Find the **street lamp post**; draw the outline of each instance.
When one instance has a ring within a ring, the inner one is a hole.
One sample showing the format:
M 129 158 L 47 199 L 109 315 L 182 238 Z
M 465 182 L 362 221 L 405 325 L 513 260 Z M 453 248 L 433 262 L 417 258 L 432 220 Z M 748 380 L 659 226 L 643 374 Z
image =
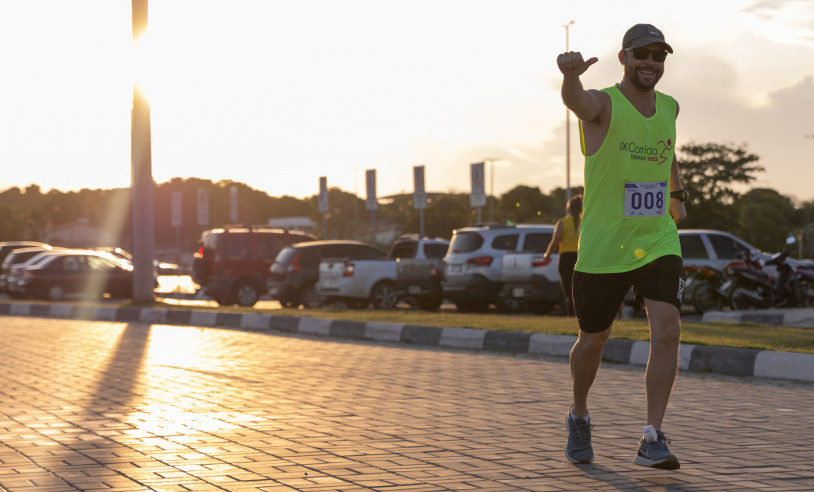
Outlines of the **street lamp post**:
M 499 160 L 495 158 L 488 158 L 483 160 L 490 163 L 490 177 L 489 194 L 487 195 L 489 202 L 489 222 L 492 223 L 493 221 L 493 205 L 494 197 L 493 199 L 494 191 L 494 170 L 495 162 Z
M 566 189 L 565 200 L 567 204 L 571 197 L 570 176 L 570 109 L 566 108 Z M 570 49 L 569 44 L 569 27 L 574 24 L 574 20 L 571 20 L 568 24 L 562 25 L 565 29 L 566 51 L 567 53 Z
M 131 207 L 132 227 L 131 231 L 134 273 L 133 278 L 133 300 L 139 302 L 152 301 L 154 286 L 154 228 L 153 181 L 151 165 L 151 138 L 149 101 L 139 85 L 135 82 L 131 118 Z M 145 33 L 148 23 L 148 0 L 132 0 L 132 35 L 135 46 L 139 37 Z

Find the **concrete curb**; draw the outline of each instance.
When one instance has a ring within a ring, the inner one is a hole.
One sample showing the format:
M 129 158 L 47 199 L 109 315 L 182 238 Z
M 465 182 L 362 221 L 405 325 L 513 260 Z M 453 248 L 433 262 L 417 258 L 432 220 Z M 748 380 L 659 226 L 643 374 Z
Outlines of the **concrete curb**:
M 781 326 L 814 327 L 814 308 L 804 308 L 784 311 L 769 309 L 765 310 L 743 311 L 712 311 L 705 313 L 702 318 L 702 322 L 716 322 L 749 323 L 767 324 Z
M 121 307 L 59 305 L 0 302 L 0 315 L 125 322 L 142 322 L 284 332 L 386 342 L 412 343 L 419 345 L 513 353 L 567 357 L 577 337 L 564 335 L 537 334 L 452 327 L 441 327 L 286 316 L 255 313 L 242 314 L 207 311 Z M 702 371 L 735 376 L 762 377 L 814 382 L 814 355 L 807 354 L 682 344 L 680 349 L 679 366 L 681 370 Z M 643 366 L 647 364 L 650 342 L 610 339 L 606 345 L 603 356 L 606 361 Z M 738 314 L 741 322 L 747 313 L 708 313 L 703 316 L 723 314 Z M 714 321 L 732 321 L 728 318 L 720 319 Z

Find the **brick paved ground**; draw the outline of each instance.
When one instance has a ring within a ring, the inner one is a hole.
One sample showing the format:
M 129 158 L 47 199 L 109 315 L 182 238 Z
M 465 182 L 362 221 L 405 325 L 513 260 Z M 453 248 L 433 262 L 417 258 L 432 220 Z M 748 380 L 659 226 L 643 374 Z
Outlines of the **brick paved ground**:
M 569 372 L 564 361 L 457 351 L 188 327 L 5 317 L 0 320 L 0 487 L 11 491 L 118 490 L 250 490 L 287 491 L 380 490 L 384 491 L 497 490 L 814 490 L 814 384 L 750 380 L 681 373 L 664 428 L 683 467 L 673 472 L 645 469 L 631 464 L 643 420 L 642 369 L 610 364 L 600 372 L 592 404 L 596 464 L 576 466 L 564 460 L 564 416 L 569 404 Z

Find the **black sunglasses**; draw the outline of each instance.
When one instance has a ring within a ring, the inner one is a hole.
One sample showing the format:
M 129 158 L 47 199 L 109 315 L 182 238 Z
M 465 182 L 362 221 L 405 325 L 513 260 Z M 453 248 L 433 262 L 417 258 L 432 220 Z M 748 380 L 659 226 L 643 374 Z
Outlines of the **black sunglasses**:
M 651 49 L 644 47 L 637 47 L 635 48 L 631 47 L 623 50 L 628 52 L 632 52 L 634 57 L 638 60 L 647 60 L 651 54 L 654 62 L 664 62 L 668 53 L 665 49 Z

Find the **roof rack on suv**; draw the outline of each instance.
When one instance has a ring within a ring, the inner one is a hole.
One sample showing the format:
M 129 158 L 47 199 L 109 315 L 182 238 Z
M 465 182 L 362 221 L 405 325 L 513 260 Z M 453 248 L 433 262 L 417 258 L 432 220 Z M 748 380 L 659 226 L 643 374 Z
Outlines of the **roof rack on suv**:
M 406 234 L 402 234 L 397 238 L 398 240 L 409 239 L 417 240 L 424 239 L 444 241 L 448 241 L 448 239 L 441 238 L 437 237 L 431 237 L 426 235 L 422 235 L 418 233 L 410 233 Z
M 469 227 L 485 228 L 489 229 L 493 229 L 514 228 L 515 226 L 516 225 L 512 225 L 497 223 L 485 223 L 483 224 L 475 224 Z
M 285 232 L 303 234 L 310 234 L 305 231 L 283 227 L 276 227 L 265 225 L 228 224 L 221 227 L 210 229 L 204 232 L 210 233 L 213 232 L 232 232 L 237 231 L 260 232 Z

